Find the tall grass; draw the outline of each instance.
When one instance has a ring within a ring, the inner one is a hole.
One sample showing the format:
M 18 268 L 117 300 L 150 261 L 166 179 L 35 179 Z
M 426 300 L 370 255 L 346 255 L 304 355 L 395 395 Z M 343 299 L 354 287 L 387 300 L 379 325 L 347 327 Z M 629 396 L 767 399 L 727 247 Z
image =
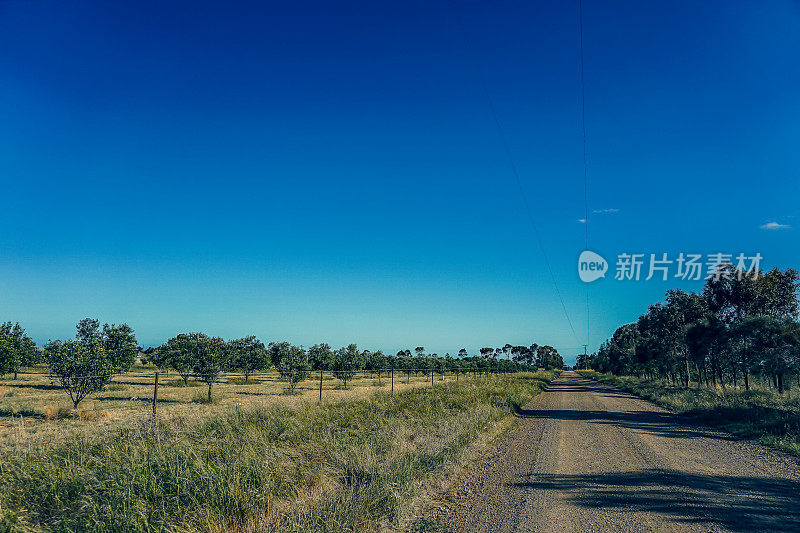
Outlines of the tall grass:
M 752 439 L 800 456 L 800 398 L 794 395 L 781 394 L 776 391 L 750 389 L 750 391 L 729 387 L 689 389 L 665 385 L 661 382 L 648 380 L 630 376 L 615 376 L 609 373 L 600 373 L 593 371 L 578 371 L 585 377 L 612 385 L 651 401 L 672 411 L 690 416 L 744 438 Z
M 278 406 L 235 410 L 223 415 L 195 420 L 180 419 L 139 425 L 104 436 L 45 447 L 0 451 L 0 529 L 25 529 L 143 531 L 147 530 L 256 531 L 347 531 L 375 529 L 379 523 L 395 523 L 403 505 L 415 493 L 421 480 L 459 457 L 467 445 L 500 420 L 530 400 L 555 377 L 555 373 L 541 372 L 480 379 L 408 390 L 393 396 L 381 392 L 369 399 L 340 401 L 323 405 Z

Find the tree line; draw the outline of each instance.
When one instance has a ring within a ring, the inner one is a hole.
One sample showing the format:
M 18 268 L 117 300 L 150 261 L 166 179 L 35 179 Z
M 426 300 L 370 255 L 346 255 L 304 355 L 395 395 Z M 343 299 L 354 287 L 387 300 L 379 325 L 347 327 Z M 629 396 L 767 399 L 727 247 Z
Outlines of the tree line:
M 702 292 L 693 293 L 675 289 L 667 291 L 663 302 L 655 303 L 635 322 L 620 326 L 594 355 L 578 358 L 578 367 L 650 378 L 660 378 L 689 387 L 691 381 L 711 387 L 742 384 L 749 391 L 752 375 L 759 375 L 780 392 L 785 391 L 785 377 L 795 375 L 800 386 L 800 324 L 798 320 L 798 274 L 796 270 L 743 271 L 730 264 L 722 264 L 706 282 Z
M 179 334 L 161 345 L 143 350 L 139 347 L 133 329 L 128 325 L 101 324 L 97 319 L 86 318 L 77 323 L 75 340 L 50 341 L 40 350 L 19 324 L 0 323 L 0 374 L 14 374 L 15 380 L 20 369 L 44 363 L 49 366 L 51 378 L 69 394 L 75 408 L 89 394 L 102 389 L 114 375 L 128 372 L 140 356 L 142 364 L 151 364 L 160 369 L 175 371 L 187 385 L 190 377 L 206 384 L 210 401 L 213 387 L 222 372 L 237 372 L 243 374 L 246 383 L 254 373 L 274 368 L 287 383 L 291 392 L 314 371 L 329 371 L 346 386 L 359 371 L 377 372 L 379 378 L 384 371 L 400 369 L 411 372 L 512 372 L 539 367 L 551 369 L 563 367 L 563 359 L 555 348 L 545 345 L 486 347 L 479 350 L 481 356 L 470 356 L 465 348 L 460 349 L 457 357 L 427 353 L 424 347 L 400 351 L 394 356 L 385 354 L 381 351 L 360 350 L 355 343 L 336 349 L 325 343 L 316 344 L 307 349 L 284 342 L 271 342 L 266 345 L 253 335 L 228 341 L 201 333 Z

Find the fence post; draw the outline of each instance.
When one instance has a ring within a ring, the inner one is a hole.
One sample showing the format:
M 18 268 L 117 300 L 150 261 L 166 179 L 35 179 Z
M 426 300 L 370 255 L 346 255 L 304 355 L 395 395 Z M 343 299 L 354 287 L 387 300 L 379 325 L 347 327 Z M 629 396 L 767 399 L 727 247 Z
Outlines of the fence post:
M 157 398 L 158 384 L 158 378 L 159 374 L 157 370 L 155 373 L 154 386 L 153 402 L 152 409 L 153 416 L 155 419 L 156 413 Z
M 391 379 L 391 395 L 393 395 L 394 385 L 393 373 L 393 369 L 390 369 Z
M 324 369 L 320 368 L 320 372 L 319 391 L 319 401 L 321 404 L 322 398 L 323 376 L 323 370 Z

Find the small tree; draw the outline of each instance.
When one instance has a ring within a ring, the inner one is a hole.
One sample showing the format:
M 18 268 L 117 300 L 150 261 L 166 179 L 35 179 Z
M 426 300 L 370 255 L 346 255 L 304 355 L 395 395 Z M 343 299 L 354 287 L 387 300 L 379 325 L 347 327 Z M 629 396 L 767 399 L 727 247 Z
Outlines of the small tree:
M 212 396 L 212 384 L 218 381 L 219 375 L 224 361 L 225 353 L 225 343 L 220 337 L 209 337 L 206 335 L 198 333 L 190 334 L 190 339 L 195 357 L 193 370 L 199 380 L 207 384 L 208 388 L 208 400 L 210 403 Z
M 373 352 L 367 352 L 366 366 L 369 370 L 376 371 L 378 375 L 378 380 L 380 384 L 381 381 L 381 375 L 382 371 L 386 368 L 387 362 L 387 358 L 380 349 L 379 351 Z
M 186 386 L 188 383 L 188 378 L 192 373 L 197 361 L 196 347 L 197 343 L 194 337 L 203 334 L 193 333 L 188 334 L 180 334 L 170 339 L 162 346 L 156 350 L 156 357 L 152 359 L 158 367 L 168 367 L 173 369 L 181 376 Z
M 309 374 L 308 355 L 302 348 L 291 345 L 281 350 L 278 366 L 278 370 L 282 378 L 286 379 L 292 392 L 294 391 L 296 384 L 307 379 Z
M 332 368 L 333 360 L 333 352 L 328 344 L 324 343 L 320 344 L 316 344 L 308 349 L 308 360 L 313 370 L 327 370 Z
M 113 365 L 115 373 L 123 373 L 128 371 L 134 364 L 139 348 L 132 328 L 128 324 L 115 325 L 104 324 L 102 332 L 102 336 L 105 346 Z
M 69 394 L 75 408 L 87 395 L 100 390 L 109 382 L 113 374 L 113 363 L 105 349 L 104 343 L 99 339 L 95 339 L 85 344 L 77 341 L 54 341 L 47 344 L 45 348 L 46 357 L 50 368 L 51 379 L 58 382 L 63 389 Z
M 340 348 L 334 352 L 333 368 L 335 377 L 343 382 L 345 389 L 347 386 L 347 382 L 351 380 L 357 372 L 363 368 L 364 364 L 356 344 L 351 344 L 344 348 Z
M 246 382 L 252 373 L 269 368 L 271 363 L 269 355 L 263 343 L 254 336 L 250 336 L 243 338 L 230 341 L 226 344 L 228 358 L 226 364 L 229 369 L 243 372 Z
M 25 330 L 17 323 L 13 325 L 11 322 L 0 324 L 0 374 L 7 373 L 13 373 L 16 380 L 20 368 L 31 366 L 38 363 L 41 357 L 41 354 L 33 340 L 25 334 Z

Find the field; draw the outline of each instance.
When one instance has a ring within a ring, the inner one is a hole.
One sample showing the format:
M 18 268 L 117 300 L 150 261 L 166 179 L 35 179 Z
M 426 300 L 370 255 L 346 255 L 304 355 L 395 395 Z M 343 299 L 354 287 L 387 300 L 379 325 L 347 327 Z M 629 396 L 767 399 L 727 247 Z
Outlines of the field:
M 259 385 L 219 385 L 220 402 L 212 406 L 192 403 L 196 387 L 164 387 L 165 408 L 155 423 L 144 414 L 149 407 L 144 400 L 123 399 L 145 394 L 149 386 L 129 376 L 115 381 L 127 390 L 100 393 L 95 403 L 107 402 L 108 417 L 103 420 L 24 418 L 27 433 L 33 424 L 50 428 L 49 438 L 18 437 L 12 427 L 0 452 L 0 528 L 25 529 L 142 531 L 151 529 L 220 531 L 227 530 L 339 531 L 370 530 L 399 523 L 404 509 L 429 477 L 461 460 L 467 447 L 538 394 L 558 374 L 543 372 L 525 373 L 434 382 L 434 386 L 420 378 L 402 386 L 396 379 L 394 396 L 363 375 L 350 391 L 325 390 L 326 400 L 318 405 L 312 383 L 305 384 L 302 396 L 280 396 L 284 385 L 261 375 Z M 57 397 L 58 391 L 35 389 L 39 395 L 2 398 L 38 412 Z M 125 401 L 146 404 L 136 409 Z
M 107 427 L 141 421 L 151 416 L 154 391 L 154 369 L 138 366 L 131 371 L 115 377 L 105 389 L 88 397 L 74 410 L 67 394 L 50 380 L 46 368 L 27 369 L 15 379 L 10 374 L 0 378 L 0 443 L 18 442 L 22 439 L 61 439 L 65 431 L 92 433 L 94 427 Z M 247 382 L 241 374 L 223 374 L 218 382 L 213 385 L 213 401 L 211 405 L 203 403 L 207 396 L 207 385 L 189 378 L 187 387 L 175 372 L 159 375 L 157 410 L 160 416 L 170 417 L 175 416 L 194 417 L 220 413 L 237 408 L 262 406 L 272 404 L 290 405 L 319 400 L 319 373 L 313 373 L 309 379 L 296 385 L 295 394 L 287 395 L 287 385 L 276 372 L 265 372 L 250 376 Z M 378 378 L 378 373 L 360 372 L 343 390 L 341 382 L 326 371 L 323 375 L 323 401 L 359 398 L 379 390 L 391 391 L 391 377 L 384 371 Z M 410 387 L 431 386 L 431 376 L 410 374 L 394 371 L 394 391 L 399 392 Z M 457 380 L 454 374 L 434 374 L 434 383 L 445 383 Z M 466 379 L 463 373 L 458 379 Z
M 729 386 L 725 388 L 686 388 L 669 385 L 662 381 L 647 380 L 631 376 L 620 376 L 592 371 L 578 371 L 585 377 L 615 386 L 649 400 L 672 411 L 690 416 L 734 434 L 772 446 L 800 456 L 800 389 L 796 388 L 782 394 L 770 389 L 754 380 L 750 391 Z

